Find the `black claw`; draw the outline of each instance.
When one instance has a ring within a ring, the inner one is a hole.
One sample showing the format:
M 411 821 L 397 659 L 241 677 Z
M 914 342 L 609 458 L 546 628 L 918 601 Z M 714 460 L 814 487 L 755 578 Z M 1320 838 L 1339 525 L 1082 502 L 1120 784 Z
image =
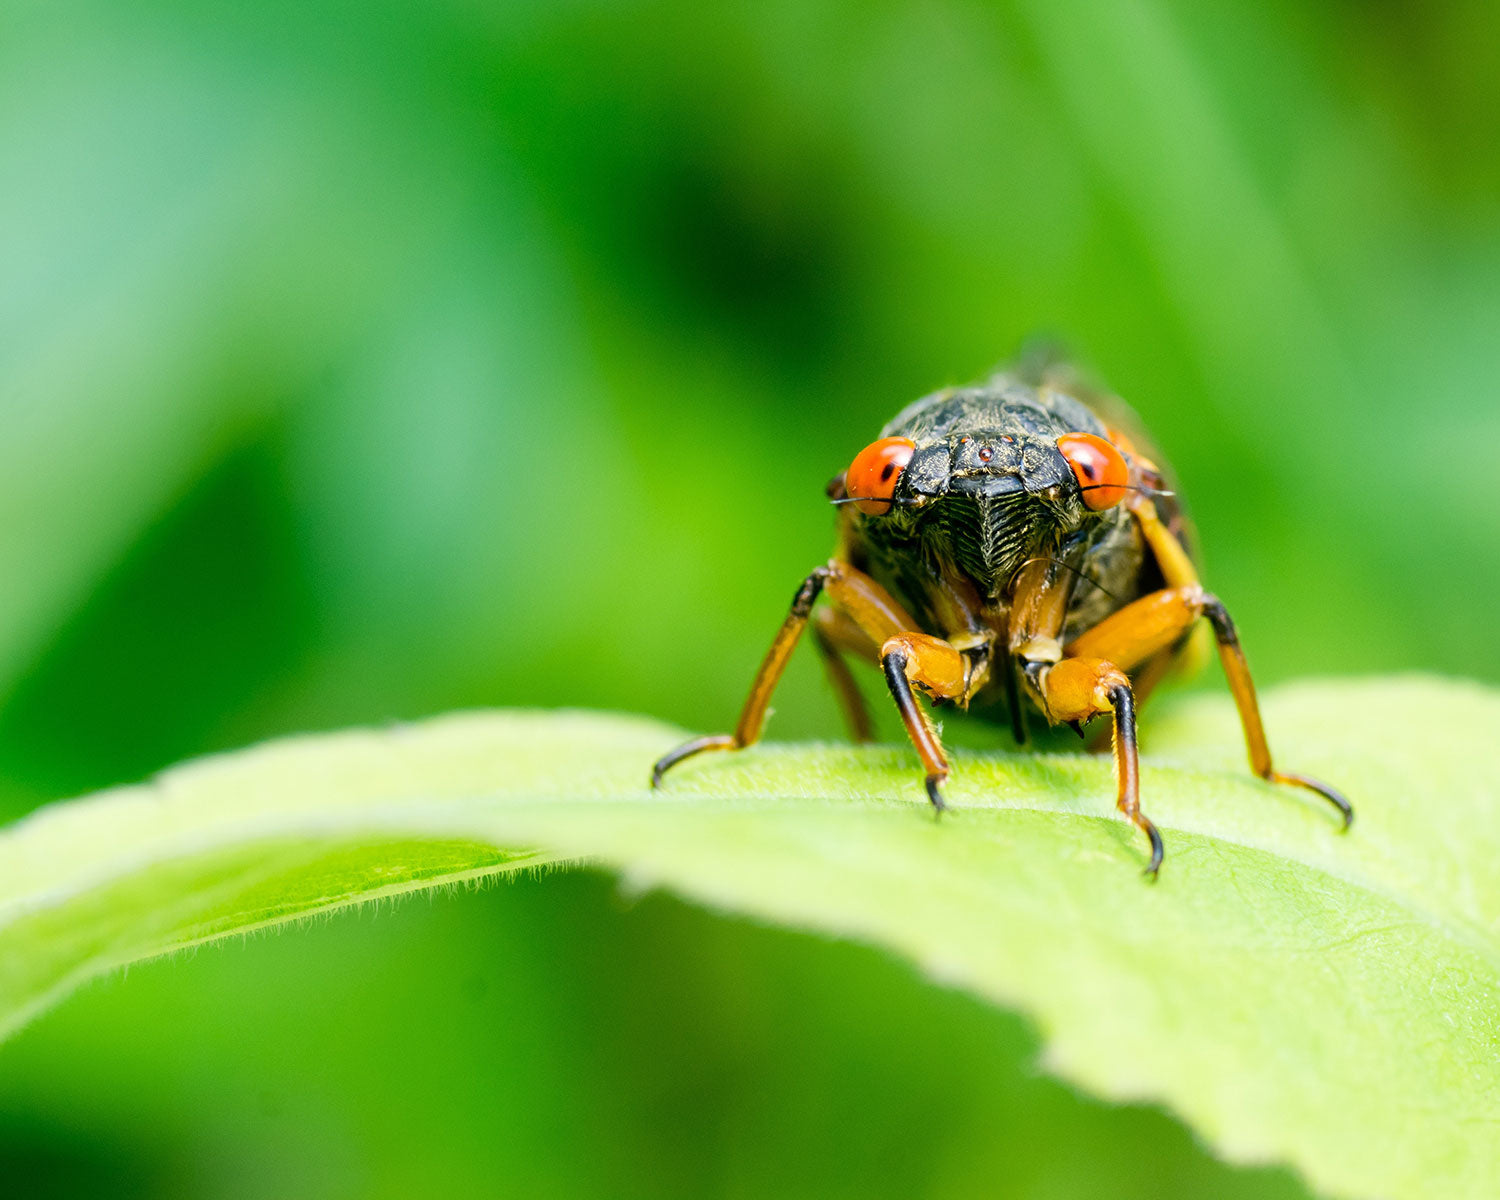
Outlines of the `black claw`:
M 1137 814 L 1137 823 L 1147 835 L 1151 848 L 1151 858 L 1143 873 L 1150 881 L 1155 882 L 1157 878 L 1164 859 L 1164 845 L 1161 837 L 1155 825 L 1142 814 Z
M 943 798 L 939 786 L 945 777 L 937 775 L 928 775 L 925 780 L 926 790 L 934 811 L 934 815 L 939 818 L 947 810 L 947 806 Z
M 1352 826 L 1354 818 L 1354 811 L 1351 803 L 1340 793 L 1333 789 L 1326 786 L 1319 786 L 1312 788 L 1337 808 L 1341 818 L 1341 832 L 1347 832 Z
M 1342 824 L 1341 831 L 1349 831 L 1354 819 L 1354 811 L 1350 802 L 1337 790 L 1311 777 L 1286 773 L 1277 773 L 1275 777 L 1276 781 L 1302 787 L 1317 794 L 1334 806 L 1341 816 Z
M 707 750 L 724 750 L 740 748 L 740 744 L 733 735 L 711 735 L 693 739 L 660 758 L 652 767 L 651 789 L 657 789 L 667 771 L 684 760 Z

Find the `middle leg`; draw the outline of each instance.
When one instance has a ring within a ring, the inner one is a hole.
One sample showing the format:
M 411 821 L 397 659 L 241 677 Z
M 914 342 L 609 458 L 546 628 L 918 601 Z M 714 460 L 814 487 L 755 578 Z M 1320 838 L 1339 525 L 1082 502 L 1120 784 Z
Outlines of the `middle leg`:
M 879 665 L 879 648 L 842 609 L 830 605 L 816 610 L 813 620 L 813 633 L 830 683 L 838 700 L 852 740 L 857 743 L 869 743 L 876 739 L 868 707 L 845 657 L 846 653 L 857 655 L 873 664 Z

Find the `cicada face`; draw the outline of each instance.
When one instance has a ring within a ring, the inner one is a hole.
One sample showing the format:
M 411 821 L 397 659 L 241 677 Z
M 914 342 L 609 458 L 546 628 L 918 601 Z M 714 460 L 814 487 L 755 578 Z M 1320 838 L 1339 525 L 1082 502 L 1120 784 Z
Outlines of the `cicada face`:
M 939 393 L 916 403 L 896 417 L 844 475 L 844 493 L 861 511 L 852 536 L 867 545 L 873 559 L 890 564 L 884 574 L 911 577 L 898 560 L 910 557 L 941 572 L 958 572 L 991 602 L 1002 598 L 1021 566 L 1038 557 L 1072 556 L 1103 540 L 1124 520 L 1120 505 L 1128 486 L 1129 468 L 1096 415 L 1078 401 L 1061 394 L 1044 395 L 1024 385 L 1013 384 Z

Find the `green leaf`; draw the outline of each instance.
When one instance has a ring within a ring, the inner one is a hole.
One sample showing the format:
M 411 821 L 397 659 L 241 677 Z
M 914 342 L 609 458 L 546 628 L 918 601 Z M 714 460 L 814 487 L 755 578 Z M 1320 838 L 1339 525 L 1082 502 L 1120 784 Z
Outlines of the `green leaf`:
M 1500 789 L 1500 696 L 1474 685 L 1414 679 L 1298 686 L 1268 697 L 1267 719 L 1285 765 L 1328 777 L 1354 797 L 1360 817 L 1347 837 L 1315 799 L 1246 777 L 1232 706 L 1206 697 L 1153 716 L 1142 792 L 1168 843 L 1161 881 L 1144 882 L 1140 839 L 1110 811 L 1110 765 L 1087 755 L 958 754 L 948 820 L 931 820 L 909 750 L 773 746 L 684 766 L 658 794 L 642 786 L 651 762 L 679 733 L 642 719 L 575 714 L 462 713 L 406 727 L 297 738 L 176 768 L 154 782 L 46 808 L 0 836 L 0 1028 L 11 1031 L 91 976 L 149 955 L 373 897 L 566 860 L 590 859 L 619 870 L 630 887 L 664 887 L 722 910 L 871 942 L 904 955 L 934 977 L 1022 1011 L 1038 1025 L 1048 1070 L 1101 1097 L 1162 1102 L 1233 1161 L 1285 1160 L 1328 1193 L 1365 1196 L 1490 1196 L 1500 1190 L 1500 826 L 1493 818 Z

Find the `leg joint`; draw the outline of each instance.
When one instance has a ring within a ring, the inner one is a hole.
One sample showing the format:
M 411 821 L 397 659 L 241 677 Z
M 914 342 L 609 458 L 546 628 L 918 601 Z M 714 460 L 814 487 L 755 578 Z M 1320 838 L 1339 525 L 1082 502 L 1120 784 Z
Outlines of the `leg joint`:
M 1218 643 L 1222 646 L 1231 647 L 1240 645 L 1235 624 L 1221 601 L 1214 595 L 1205 593 L 1202 600 L 1202 613 L 1211 623 Z
M 1132 688 L 1126 683 L 1118 683 L 1108 688 L 1107 694 L 1118 725 L 1134 727 L 1135 718 L 1135 703 Z
M 883 670 L 890 688 L 897 696 L 910 693 L 910 682 L 907 675 L 908 657 L 902 650 L 891 650 L 883 655 L 881 661 Z
M 832 574 L 831 569 L 826 565 L 818 568 L 811 572 L 799 587 L 794 596 L 791 606 L 791 615 L 800 618 L 806 618 L 810 613 L 814 603 L 822 592 Z

